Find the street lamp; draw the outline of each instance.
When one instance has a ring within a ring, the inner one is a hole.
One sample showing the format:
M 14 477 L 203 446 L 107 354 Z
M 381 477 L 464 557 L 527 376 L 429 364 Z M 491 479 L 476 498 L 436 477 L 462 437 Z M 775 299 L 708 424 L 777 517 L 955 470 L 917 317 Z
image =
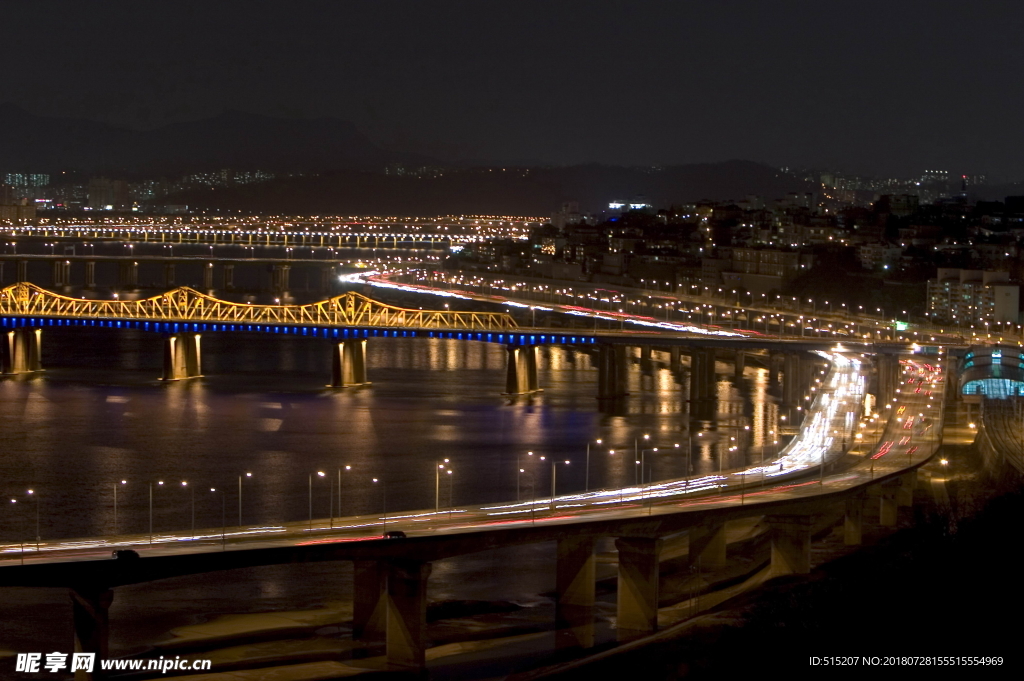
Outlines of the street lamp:
M 589 493 L 589 474 L 590 452 L 590 440 L 587 444 L 586 458 L 585 481 L 585 491 Z M 602 439 L 598 439 L 595 441 L 597 445 L 601 445 L 604 441 Z
M 634 437 L 634 459 L 637 460 L 639 459 L 639 454 L 638 439 Z M 642 437 L 645 441 L 645 445 L 649 439 L 650 435 L 645 433 Z M 635 484 L 639 484 L 636 474 L 636 468 L 635 471 Z
M 222 501 L 222 551 L 226 549 L 226 500 L 223 488 L 220 492 L 220 494 Z M 218 490 L 215 488 L 211 487 L 210 492 L 215 494 Z
M 118 492 L 118 483 L 114 483 L 113 487 L 114 495 L 114 535 L 116 536 L 118 533 L 118 502 L 117 498 Z M 121 480 L 119 485 L 125 485 L 127 481 L 125 480 Z
M 185 487 L 189 489 L 191 502 L 191 533 L 193 540 L 195 537 L 195 516 L 194 493 L 194 488 L 188 488 L 188 484 L 186 480 L 181 482 L 182 487 Z
M 435 514 L 439 513 L 439 489 L 440 471 L 445 469 L 445 464 L 449 463 L 449 459 L 445 458 L 443 463 L 435 462 Z M 450 474 L 450 470 L 447 472 Z
M 313 474 L 310 474 L 308 484 L 308 499 L 309 521 L 309 531 L 313 530 L 312 529 L 312 484 Z M 316 475 L 321 478 L 325 477 L 325 473 L 322 471 L 317 471 Z
M 238 526 L 241 527 L 242 525 L 242 495 L 243 491 L 242 482 L 243 476 L 239 474 L 238 479 Z M 246 472 L 245 475 L 246 478 L 252 478 L 252 472 Z
M 33 501 L 35 508 L 35 532 L 37 552 L 38 552 L 38 546 L 41 538 L 40 533 L 39 500 L 33 489 L 27 489 L 27 495 L 34 500 Z
M 386 509 L 386 482 L 381 478 L 372 478 L 372 482 L 376 484 L 380 481 L 382 489 L 383 522 L 383 529 L 386 533 L 386 524 L 387 520 Z
M 556 480 L 557 462 L 553 461 L 551 463 L 551 502 L 550 507 L 553 511 L 555 507 L 556 485 Z M 570 460 L 564 460 L 564 465 L 570 465 Z
M 149 544 L 152 545 L 153 541 L 153 484 L 151 481 L 149 484 Z M 164 484 L 162 480 L 157 482 L 158 487 Z
M 522 468 L 521 459 L 521 455 L 517 454 L 517 468 L 518 472 L 516 477 L 517 497 L 517 501 L 520 501 L 520 475 L 526 471 Z M 527 455 L 531 457 L 533 456 L 533 451 L 528 451 Z

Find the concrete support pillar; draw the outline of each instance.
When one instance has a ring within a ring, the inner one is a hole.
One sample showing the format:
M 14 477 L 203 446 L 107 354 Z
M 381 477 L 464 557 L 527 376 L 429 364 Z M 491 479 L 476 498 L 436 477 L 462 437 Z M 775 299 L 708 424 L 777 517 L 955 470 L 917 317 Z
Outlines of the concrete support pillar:
M 808 574 L 810 570 L 810 556 L 812 517 L 807 515 L 774 515 L 766 517 L 770 527 L 771 543 L 771 569 L 774 576 L 790 574 Z
M 539 384 L 537 364 L 537 346 L 507 346 L 506 383 L 505 394 L 523 394 L 539 391 Z
M 387 565 L 379 561 L 370 560 L 366 561 L 354 561 L 353 614 L 352 639 L 368 643 L 383 643 L 386 637 L 387 619 Z
M 223 266 L 223 288 L 229 291 L 234 289 L 234 263 L 225 263 Z
M 320 273 L 320 278 L 319 291 L 326 294 L 330 292 L 332 286 L 334 271 L 332 267 L 322 267 Z
M 282 293 L 286 293 L 289 289 L 290 281 L 290 265 L 277 264 L 273 266 L 272 277 L 272 287 L 275 292 Z
M 556 643 L 558 647 L 592 647 L 594 643 L 594 614 L 596 575 L 596 563 L 593 538 L 579 537 L 567 537 L 557 541 L 556 584 L 557 597 L 556 612 Z
M 897 524 L 897 486 L 892 484 L 886 483 L 881 486 L 880 491 L 879 524 L 884 527 L 895 527 Z
M 670 353 L 670 370 L 677 371 L 681 368 L 681 354 L 679 346 L 672 346 L 669 351 Z
M 389 666 L 420 671 L 425 668 L 425 643 L 427 583 L 431 570 L 431 563 L 412 561 L 394 561 L 389 565 L 387 589 L 387 611 L 386 654 Z
M 689 529 L 688 535 L 689 549 L 689 563 L 694 566 L 700 565 L 701 569 L 714 569 L 724 566 L 726 562 L 726 552 L 727 546 L 725 528 L 723 523 L 709 523 Z
M 617 539 L 618 562 L 617 625 L 619 640 L 626 640 L 654 632 L 657 628 L 657 622 L 659 595 L 659 565 L 662 539 L 621 537 Z
M 70 285 L 71 263 L 67 260 L 58 260 L 53 262 L 52 267 L 52 285 L 56 288 L 61 288 Z
M 917 472 L 913 471 L 900 476 L 899 481 L 899 485 L 896 492 L 896 498 L 897 506 L 902 507 L 909 507 L 913 505 L 913 493 L 916 482 Z
M 742 351 L 738 350 L 735 352 L 734 369 L 734 377 L 738 379 L 743 377 L 743 375 L 745 368 L 745 361 L 746 353 Z
M 4 374 L 18 374 L 34 372 L 42 370 L 41 359 L 41 329 L 22 327 L 6 332 L 2 337 L 3 342 L 0 346 L 0 365 Z
M 599 372 L 598 399 L 612 399 L 628 395 L 628 366 L 627 347 L 623 345 L 600 345 L 598 355 L 598 368 Z
M 96 261 L 85 261 L 85 268 L 84 287 L 87 289 L 92 289 L 96 287 L 95 271 Z
M 119 263 L 119 286 L 127 288 L 136 288 L 138 285 L 138 263 L 135 261 L 123 261 Z
M 74 652 L 95 653 L 96 659 L 93 672 L 75 671 L 74 681 L 93 681 L 103 678 L 103 673 L 100 669 L 100 660 L 108 659 L 109 623 L 109 609 L 113 599 L 113 591 L 106 589 L 71 589 L 70 593 L 74 631 Z
M 214 289 L 214 263 L 208 261 L 203 268 L 203 289 L 208 291 Z
M 780 373 L 783 361 L 783 357 L 780 355 L 771 355 L 769 359 L 769 384 L 777 385 L 780 381 Z
M 865 499 L 864 495 L 857 495 L 847 499 L 845 503 L 844 534 L 844 543 L 847 545 L 860 545 L 863 540 L 863 514 Z
M 192 333 L 178 333 L 164 337 L 164 367 L 162 380 L 173 381 L 201 376 L 201 357 L 200 334 Z
M 28 261 L 24 260 L 17 260 L 17 275 L 16 282 L 28 282 Z
M 332 355 L 332 387 L 343 387 L 363 385 L 368 385 L 366 366 L 366 339 L 348 339 L 334 344 Z

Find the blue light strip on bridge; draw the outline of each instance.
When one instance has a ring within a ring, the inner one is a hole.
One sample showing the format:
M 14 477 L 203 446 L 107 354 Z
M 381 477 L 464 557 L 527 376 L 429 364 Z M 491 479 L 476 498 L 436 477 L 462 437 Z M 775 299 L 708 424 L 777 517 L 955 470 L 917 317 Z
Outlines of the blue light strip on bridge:
M 412 337 L 464 340 L 515 345 L 572 345 L 597 343 L 597 337 L 580 335 L 505 333 L 466 331 L 443 331 L 355 327 L 335 328 L 331 327 L 280 325 L 177 322 L 157 322 L 133 320 L 73 319 L 56 318 L 0 317 L 0 328 L 71 326 L 128 329 L 135 329 L 158 333 L 253 332 L 307 336 L 340 340 L 379 337 Z

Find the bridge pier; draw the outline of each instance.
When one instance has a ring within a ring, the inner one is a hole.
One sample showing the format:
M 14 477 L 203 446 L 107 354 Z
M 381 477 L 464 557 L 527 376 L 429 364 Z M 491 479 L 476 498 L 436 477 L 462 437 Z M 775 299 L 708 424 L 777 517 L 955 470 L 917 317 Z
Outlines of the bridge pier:
M 735 350 L 734 369 L 734 377 L 738 379 L 742 378 L 745 368 L 745 361 L 746 353 L 740 350 Z
M 633 639 L 656 631 L 659 599 L 659 567 L 662 539 L 631 537 L 619 537 L 615 542 L 618 553 L 617 636 L 619 640 Z
M 334 344 L 332 354 L 332 378 L 331 387 L 339 388 L 344 387 L 365 385 L 369 384 L 366 369 L 366 339 L 348 339 Z
M 62 288 L 71 284 L 71 263 L 67 260 L 55 260 L 52 265 L 52 285 L 56 288 Z
M 898 506 L 896 498 L 898 489 L 896 485 L 889 483 L 883 483 L 880 488 L 879 525 L 885 527 L 895 527 L 897 524 L 897 512 Z
M 724 566 L 726 562 L 726 553 L 727 543 L 724 523 L 708 523 L 690 529 L 688 535 L 689 548 L 688 553 L 688 558 L 690 565 L 699 565 L 703 568 L 718 568 Z
M 913 505 L 913 492 L 915 485 L 917 476 L 916 471 L 912 471 L 899 476 L 899 484 L 896 494 L 897 507 L 909 507 Z
M 598 366 L 599 372 L 598 399 L 612 399 L 628 395 L 628 366 L 627 347 L 623 345 L 600 345 L 598 352 Z
M 690 389 L 691 415 L 695 418 L 713 418 L 716 409 L 715 404 L 717 396 L 717 377 L 715 371 L 715 351 L 711 349 L 694 349 L 691 355 L 690 378 Z
M 765 517 L 770 526 L 771 546 L 771 571 L 773 576 L 792 574 L 809 574 L 810 568 L 811 527 L 814 517 L 807 515 L 770 515 Z
M 168 289 L 175 287 L 175 263 L 171 262 L 165 262 L 163 269 L 163 286 Z
M 28 276 L 28 260 L 17 260 L 17 273 L 16 282 L 25 282 L 29 281 Z
M 97 659 L 92 673 L 79 670 L 75 672 L 75 681 L 92 681 L 101 679 L 105 676 L 100 669 L 100 660 L 108 659 L 109 625 L 109 611 L 113 598 L 113 591 L 108 589 L 73 589 L 69 591 L 72 604 L 72 615 L 74 630 L 74 652 L 95 653 Z
M 505 394 L 524 394 L 540 391 L 537 364 L 537 346 L 507 346 L 506 385 Z
M 389 563 L 387 585 L 387 595 L 386 655 L 389 666 L 422 671 L 425 667 L 425 643 L 427 583 L 431 570 L 431 563 L 425 562 L 396 560 Z
M 272 272 L 272 288 L 274 292 L 284 294 L 288 292 L 290 284 L 290 265 L 274 264 Z
M 95 273 L 96 263 L 95 261 L 86 261 L 85 266 L 84 287 L 87 289 L 93 289 L 96 285 Z
M 844 532 L 844 543 L 847 545 L 860 545 L 863 540 L 863 516 L 865 497 L 861 494 L 848 498 L 845 503 Z
M 208 261 L 203 268 L 203 289 L 207 291 L 212 291 L 214 288 L 214 263 Z
M 0 362 L 3 374 L 18 374 L 34 372 L 42 370 L 41 359 L 41 329 L 19 327 L 4 334 L 2 346 L 0 350 Z
M 164 337 L 164 366 L 162 380 L 173 381 L 201 376 L 201 365 L 200 334 L 192 333 L 178 333 Z
M 329 294 L 330 293 L 333 280 L 334 271 L 332 267 L 322 267 L 321 271 L 319 291 L 325 294 Z
M 556 578 L 556 646 L 560 648 L 575 647 L 588 648 L 594 646 L 594 614 L 596 575 L 595 540 L 588 537 L 566 537 L 557 541 Z
M 225 263 L 222 270 L 223 280 L 223 285 L 224 289 L 229 291 L 234 289 L 234 263 Z
M 353 616 L 352 637 L 354 641 L 363 641 L 370 644 L 382 643 L 386 640 L 387 618 L 387 565 L 380 560 L 354 561 Z
M 119 286 L 125 288 L 138 288 L 138 264 L 134 261 L 123 261 L 119 263 Z
M 681 368 L 681 352 L 679 346 L 671 346 L 669 350 L 670 358 L 670 370 L 677 373 Z

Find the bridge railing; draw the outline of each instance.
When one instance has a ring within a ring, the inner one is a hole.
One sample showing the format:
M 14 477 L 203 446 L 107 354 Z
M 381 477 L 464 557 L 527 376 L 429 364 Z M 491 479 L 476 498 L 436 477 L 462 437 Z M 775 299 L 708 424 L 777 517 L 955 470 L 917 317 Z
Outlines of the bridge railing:
M 324 326 L 384 327 L 395 328 L 509 331 L 519 327 L 508 313 L 456 311 L 412 310 L 384 304 L 352 291 L 327 300 L 301 305 L 258 305 L 225 301 L 203 294 L 188 287 L 182 287 L 154 297 L 138 300 L 94 300 L 73 298 L 54 293 L 30 283 L 18 283 L 0 290 L 0 316 L 31 316 L 78 319 L 110 319 L 257 324 L 300 324 Z

